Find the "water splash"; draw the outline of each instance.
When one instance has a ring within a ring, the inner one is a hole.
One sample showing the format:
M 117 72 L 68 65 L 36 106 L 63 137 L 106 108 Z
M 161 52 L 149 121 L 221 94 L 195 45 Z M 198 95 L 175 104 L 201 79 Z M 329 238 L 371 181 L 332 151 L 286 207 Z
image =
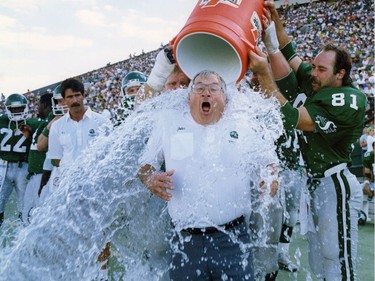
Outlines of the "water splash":
M 16 228 L 11 236 L 8 231 L 1 234 L 1 242 L 6 238 L 8 242 L 0 252 L 0 280 L 96 280 L 100 266 L 97 262 L 98 255 L 108 240 L 121 253 L 119 261 L 126 270 L 122 273 L 124 280 L 161 280 L 168 269 L 168 259 L 166 254 L 169 234 L 172 230 L 170 224 L 165 202 L 150 194 L 137 178 L 138 160 L 143 151 L 158 113 L 167 110 L 175 110 L 188 111 L 188 106 L 186 102 L 187 90 L 177 90 L 162 95 L 140 106 L 135 113 L 128 117 L 125 123 L 115 129 L 109 136 L 96 139 L 92 146 L 81 155 L 74 164 L 62 171 L 62 179 L 59 189 L 52 193 L 44 205 L 35 209 L 29 226 Z M 259 177 L 259 167 L 255 158 L 273 151 L 264 151 L 262 140 L 276 140 L 282 131 L 281 119 L 275 101 L 263 99 L 260 95 L 247 91 L 240 93 L 229 87 L 229 99 L 226 112 L 222 118 L 234 118 L 239 122 L 250 122 L 258 137 L 249 139 L 249 145 L 243 147 L 244 151 L 241 167 L 251 174 L 255 182 Z M 212 154 L 216 152 L 213 147 Z

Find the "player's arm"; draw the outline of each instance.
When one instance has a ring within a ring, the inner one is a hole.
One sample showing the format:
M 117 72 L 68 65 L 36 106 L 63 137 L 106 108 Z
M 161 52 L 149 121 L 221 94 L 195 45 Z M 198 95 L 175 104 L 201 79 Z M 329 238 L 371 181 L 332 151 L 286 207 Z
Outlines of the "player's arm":
M 48 138 L 49 130 L 45 128 L 42 132 L 43 133 L 39 135 L 37 143 L 37 147 L 38 151 L 43 152 L 49 151 L 48 150 Z
M 136 105 L 140 104 L 144 101 L 154 97 L 158 95 L 162 90 L 166 81 L 169 76 L 173 71 L 175 67 L 175 62 L 172 51 L 174 45 L 168 45 L 165 49 L 161 50 L 156 57 L 154 67 L 153 67 L 145 85 L 143 89 L 138 92 L 136 98 Z
M 308 112 L 305 107 L 294 108 L 282 94 L 279 90 L 274 80 L 270 69 L 268 65 L 267 56 L 257 48 L 256 53 L 250 50 L 249 56 L 250 58 L 249 69 L 257 74 L 262 90 L 267 98 L 272 96 L 277 99 L 281 106 L 281 111 L 284 116 L 284 124 L 288 130 L 289 129 L 296 128 L 304 131 L 313 132 L 315 128 L 314 123 Z
M 272 20 L 275 24 L 276 32 L 278 41 L 280 45 L 280 49 L 282 53 L 295 73 L 297 73 L 299 67 L 303 60 L 297 55 L 292 46 L 291 39 L 287 33 L 284 27 L 284 22 L 280 18 L 275 6 L 274 0 L 266 0 L 264 3 L 265 7 L 264 14 Z
M 38 139 L 37 143 L 37 147 L 38 151 L 43 152 L 49 151 L 48 150 L 48 144 L 49 132 L 53 123 L 62 117 L 63 116 L 55 116 L 47 125 L 39 136 Z

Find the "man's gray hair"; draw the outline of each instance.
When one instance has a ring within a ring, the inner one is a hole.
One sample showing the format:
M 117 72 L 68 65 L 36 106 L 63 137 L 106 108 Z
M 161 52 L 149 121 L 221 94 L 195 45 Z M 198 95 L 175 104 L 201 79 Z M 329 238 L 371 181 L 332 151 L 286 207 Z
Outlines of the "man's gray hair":
M 195 80 L 198 76 L 203 77 L 207 77 L 211 75 L 215 75 L 218 79 L 222 88 L 224 93 L 226 93 L 226 84 L 222 77 L 216 72 L 211 70 L 202 70 L 194 76 L 190 83 L 190 87 L 194 84 Z

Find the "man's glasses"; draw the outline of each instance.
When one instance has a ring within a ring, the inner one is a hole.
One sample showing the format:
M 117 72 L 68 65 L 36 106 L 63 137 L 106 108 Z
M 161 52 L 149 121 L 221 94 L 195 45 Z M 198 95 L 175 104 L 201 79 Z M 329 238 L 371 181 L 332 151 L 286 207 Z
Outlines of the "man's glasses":
M 207 85 L 203 83 L 192 84 L 192 92 L 195 94 L 199 94 L 203 93 L 206 88 L 208 88 L 209 92 L 213 95 L 219 94 L 221 92 L 222 88 L 219 84 L 215 83 L 209 84 Z

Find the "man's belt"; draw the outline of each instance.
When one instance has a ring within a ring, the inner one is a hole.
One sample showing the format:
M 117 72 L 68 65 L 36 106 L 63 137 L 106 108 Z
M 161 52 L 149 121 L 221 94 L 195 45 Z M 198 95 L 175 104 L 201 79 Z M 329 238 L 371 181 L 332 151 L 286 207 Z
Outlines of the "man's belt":
M 241 216 L 225 224 L 217 226 L 217 227 L 194 228 L 188 228 L 180 230 L 183 232 L 186 232 L 190 234 L 200 235 L 207 234 L 212 234 L 218 232 L 222 229 L 227 230 L 232 228 L 241 224 L 245 221 L 244 216 Z

